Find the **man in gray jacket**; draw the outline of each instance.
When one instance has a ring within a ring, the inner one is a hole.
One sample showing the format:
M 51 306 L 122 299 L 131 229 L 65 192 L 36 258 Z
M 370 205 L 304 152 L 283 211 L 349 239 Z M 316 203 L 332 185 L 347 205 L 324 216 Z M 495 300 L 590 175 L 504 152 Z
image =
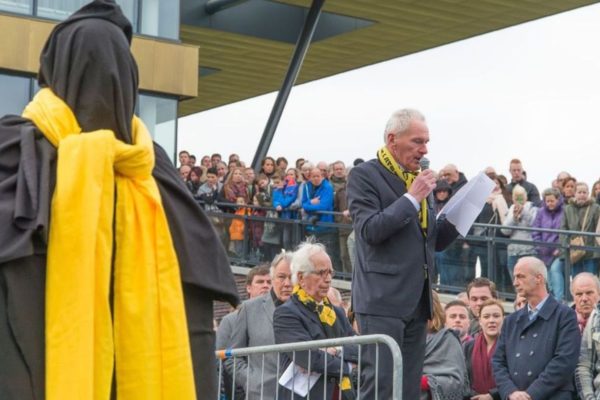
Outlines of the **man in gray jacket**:
M 234 329 L 231 344 L 231 348 L 242 348 L 275 344 L 273 329 L 273 314 L 276 307 L 288 300 L 292 293 L 291 271 L 290 267 L 292 252 L 282 252 L 272 261 L 271 268 L 272 287 L 270 291 L 258 297 L 244 302 L 240 308 Z M 275 398 L 275 392 L 277 388 L 277 354 L 269 354 L 264 357 L 264 371 L 263 367 L 263 355 L 251 355 L 249 362 L 244 358 L 237 358 L 236 371 L 245 371 L 235 376 L 236 385 L 242 387 L 246 390 L 248 400 Z
M 454 227 L 442 218 L 436 220 L 431 193 L 435 186 L 436 178 L 431 170 L 420 171 L 419 162 L 427 152 L 429 132 L 422 113 L 411 109 L 403 109 L 394 113 L 389 119 L 384 132 L 385 146 L 378 151 L 377 158 L 361 164 L 351 171 L 347 187 L 348 202 L 356 237 L 356 263 L 352 285 L 352 303 L 357 316 L 361 334 L 388 334 L 400 344 L 403 357 L 403 399 L 418 399 L 425 347 L 426 323 L 431 315 L 431 285 L 430 276 L 434 276 L 434 251 L 443 249 L 458 235 Z M 392 361 L 390 352 L 382 348 L 379 352 L 378 389 L 380 398 L 392 398 Z M 375 398 L 375 346 L 364 346 L 362 359 L 365 373 L 364 385 L 360 392 L 367 398 Z

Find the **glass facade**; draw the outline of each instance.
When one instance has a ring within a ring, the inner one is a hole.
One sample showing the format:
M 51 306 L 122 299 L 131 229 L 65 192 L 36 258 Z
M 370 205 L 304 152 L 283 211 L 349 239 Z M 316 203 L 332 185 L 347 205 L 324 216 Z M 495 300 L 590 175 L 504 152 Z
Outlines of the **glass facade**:
M 179 40 L 179 10 L 180 2 L 172 0 L 115 0 L 132 23 L 135 33 L 167 39 Z M 158 143 L 164 148 L 171 159 L 175 161 L 177 125 L 177 106 L 178 102 L 176 98 L 159 96 L 144 93 L 139 96 L 137 112 L 146 124 L 154 139 Z M 0 0 L 0 11 L 29 15 L 56 20 L 62 20 L 91 0 Z M 7 114 L 15 114 L 20 115 L 24 107 L 38 89 L 36 80 L 29 77 L 0 72 L 0 117 Z
M 163 0 L 141 0 L 140 8 L 141 8 L 140 28 L 139 33 L 146 35 L 177 40 L 179 39 L 179 2 Z
M 116 0 L 127 17 L 132 22 L 134 33 L 174 40 L 179 40 L 179 1 L 167 0 Z M 83 5 L 89 2 L 89 0 L 0 0 L 0 11 L 7 11 L 13 13 L 23 14 L 55 20 L 63 20 Z
M 162 97 L 146 94 L 140 94 L 138 104 L 138 115 L 143 120 L 151 134 L 155 142 L 164 148 L 170 159 L 175 163 L 177 122 L 177 100 L 173 98 Z
M 0 90 L 0 117 L 9 114 L 20 115 L 24 109 L 25 105 L 29 102 L 31 90 L 31 79 L 26 77 L 4 74 L 0 74 L 0 86 L 3 90 Z
M 31 15 L 33 8 L 33 0 L 0 0 L 0 10 L 2 10 L 14 13 Z
M 37 0 L 36 3 L 37 6 L 34 15 L 39 17 L 57 20 L 64 20 L 71 14 L 85 4 L 89 2 L 89 0 Z M 137 30 L 136 0 L 117 0 L 117 2 L 127 17 L 132 22 L 135 33 Z

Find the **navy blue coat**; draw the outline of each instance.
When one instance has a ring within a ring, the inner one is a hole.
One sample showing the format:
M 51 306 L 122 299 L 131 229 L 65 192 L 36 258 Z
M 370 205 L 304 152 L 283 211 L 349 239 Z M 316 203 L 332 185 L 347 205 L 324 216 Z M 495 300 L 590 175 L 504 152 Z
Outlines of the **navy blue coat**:
M 503 399 L 515 391 L 525 391 L 535 400 L 550 399 L 555 400 L 572 399 L 575 393 L 573 382 L 573 376 L 579 357 L 581 336 L 578 328 L 576 314 L 572 309 L 558 302 L 550 295 L 534 320 L 529 322 L 527 306 L 505 318 L 492 362 L 496 384 Z
M 314 340 L 328 339 L 316 313 L 310 311 L 293 296 L 290 300 L 275 309 L 273 320 L 274 337 L 277 344 L 283 343 L 304 342 Z M 339 381 L 340 372 L 343 368 L 343 375 L 350 376 L 351 372 L 347 362 L 358 363 L 358 345 L 347 345 L 343 347 L 344 363 L 341 362 L 341 358 L 327 355 L 322 351 L 311 351 L 310 358 L 310 370 L 323 374 L 324 370 L 325 356 L 327 356 L 327 396 L 323 397 L 325 378 L 323 375 L 310 391 L 310 399 L 319 400 L 331 398 L 334 383 Z M 336 324 L 340 324 L 343 333 L 341 337 L 354 335 L 353 331 L 343 309 L 338 307 L 334 307 L 336 314 Z M 308 371 L 308 352 L 296 352 L 295 363 Z M 280 374 L 287 368 L 291 361 L 291 353 L 282 356 L 282 367 Z M 291 398 L 291 392 L 279 386 L 280 390 L 280 399 L 286 399 Z M 295 400 L 301 397 L 295 394 Z
M 453 225 L 443 219 L 436 219 L 431 195 L 428 200 L 428 221 L 427 236 L 423 234 L 416 209 L 409 199 L 405 196 L 407 189 L 403 182 L 374 159 L 359 165 L 351 170 L 347 186 L 347 197 L 356 237 L 356 265 L 354 271 L 352 286 L 353 308 L 358 313 L 399 318 L 405 318 L 411 316 L 417 307 L 422 296 L 424 286 L 427 282 L 429 295 L 431 279 L 425 278 L 434 274 L 434 252 L 442 250 L 455 239 L 458 234 Z M 431 315 L 431 299 L 427 306 Z

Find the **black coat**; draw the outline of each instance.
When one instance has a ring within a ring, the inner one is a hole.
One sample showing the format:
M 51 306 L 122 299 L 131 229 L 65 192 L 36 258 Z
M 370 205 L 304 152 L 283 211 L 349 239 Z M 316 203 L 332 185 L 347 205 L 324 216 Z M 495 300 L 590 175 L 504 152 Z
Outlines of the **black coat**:
M 328 338 L 316 313 L 312 312 L 296 299 L 293 297 L 282 305 L 276 308 L 273 317 L 273 324 L 275 343 L 288 343 L 327 339 Z M 325 358 L 327 356 L 327 377 L 322 375 L 310 391 L 310 399 L 321 400 L 330 399 L 334 384 L 338 381 L 342 369 L 345 376 L 350 376 L 351 371 L 347 363 L 348 361 L 356 363 L 358 359 L 358 345 L 345 345 L 344 350 L 344 364 L 340 358 L 331 356 L 319 350 L 311 351 L 310 360 L 310 370 L 323 374 Z M 336 323 L 341 325 L 342 336 L 353 336 L 354 333 L 342 308 L 334 307 L 336 315 Z M 308 351 L 296 352 L 295 363 L 308 371 Z M 282 373 L 292 361 L 291 354 L 285 353 L 282 359 Z M 292 393 L 280 386 L 280 399 L 292 399 Z M 324 386 L 327 379 L 327 397 L 323 398 Z M 297 394 L 294 398 L 300 398 Z
M 55 187 L 56 167 L 56 151 L 31 121 L 14 115 L 0 119 L 0 399 L 39 400 L 44 398 L 45 355 L 44 340 L 45 274 L 48 229 L 50 225 L 50 202 Z M 71 108 L 84 133 L 100 129 L 111 129 L 119 140 L 131 144 L 131 124 L 137 96 L 137 67 L 129 49 L 131 26 L 114 1 L 97 0 L 88 4 L 54 28 L 40 56 L 39 84 L 48 87 Z M 226 253 L 209 221 L 184 184 L 164 151 L 155 145 L 155 165 L 153 175 L 158 185 L 180 267 L 198 399 L 216 399 L 216 379 L 212 314 L 212 301 L 217 298 L 237 305 L 238 295 Z

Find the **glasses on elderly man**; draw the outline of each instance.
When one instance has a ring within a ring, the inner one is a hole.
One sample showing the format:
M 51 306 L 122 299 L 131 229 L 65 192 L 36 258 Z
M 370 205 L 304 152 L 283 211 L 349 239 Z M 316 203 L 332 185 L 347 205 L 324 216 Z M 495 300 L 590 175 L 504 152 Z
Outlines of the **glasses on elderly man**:
M 308 273 L 312 273 L 311 274 L 317 275 L 321 278 L 323 278 L 329 275 L 333 277 L 334 273 L 334 270 L 332 269 L 322 269 L 320 270 L 313 270 Z

